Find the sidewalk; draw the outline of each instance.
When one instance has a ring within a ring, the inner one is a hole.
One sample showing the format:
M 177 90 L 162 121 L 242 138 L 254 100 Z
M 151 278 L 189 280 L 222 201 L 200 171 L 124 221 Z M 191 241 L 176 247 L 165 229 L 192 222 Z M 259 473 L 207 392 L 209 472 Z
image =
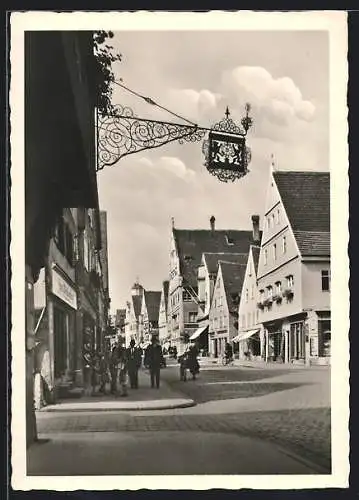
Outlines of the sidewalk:
M 182 408 L 190 407 L 195 405 L 194 401 L 173 390 L 161 377 L 160 385 L 159 389 L 150 387 L 150 377 L 148 371 L 144 369 L 140 369 L 138 375 L 139 389 L 131 389 L 128 383 L 128 397 L 120 397 L 120 395 L 115 395 L 109 394 L 109 385 L 108 383 L 106 395 L 85 396 L 75 400 L 71 399 L 62 400 L 55 404 L 47 406 L 38 411 L 42 412 L 86 411 L 109 411 L 116 410 L 120 411 L 133 410 L 158 410 Z

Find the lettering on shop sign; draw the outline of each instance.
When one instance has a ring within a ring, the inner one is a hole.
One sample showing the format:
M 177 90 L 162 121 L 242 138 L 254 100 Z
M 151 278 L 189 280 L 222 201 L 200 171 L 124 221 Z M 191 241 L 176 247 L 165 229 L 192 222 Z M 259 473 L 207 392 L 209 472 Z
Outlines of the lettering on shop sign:
M 52 293 L 58 297 L 71 307 L 74 309 L 77 309 L 77 297 L 76 292 L 58 273 L 54 270 L 52 270 Z

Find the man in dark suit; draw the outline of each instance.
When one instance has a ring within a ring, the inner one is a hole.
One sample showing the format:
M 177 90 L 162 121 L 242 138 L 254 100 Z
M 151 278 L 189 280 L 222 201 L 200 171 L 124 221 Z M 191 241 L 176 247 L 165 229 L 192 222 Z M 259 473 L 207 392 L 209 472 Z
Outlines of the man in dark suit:
M 151 383 L 151 387 L 154 388 L 154 387 L 159 388 L 160 384 L 160 372 L 161 366 L 164 362 L 164 360 L 161 346 L 158 344 L 157 337 L 153 336 L 151 344 L 147 348 L 145 354 L 145 358 L 144 363 L 146 367 L 150 369 Z
M 130 381 L 130 386 L 133 390 L 138 388 L 138 371 L 141 365 L 141 352 L 139 348 L 135 344 L 135 340 L 131 338 L 130 346 L 127 350 L 126 354 L 127 364 L 127 369 Z

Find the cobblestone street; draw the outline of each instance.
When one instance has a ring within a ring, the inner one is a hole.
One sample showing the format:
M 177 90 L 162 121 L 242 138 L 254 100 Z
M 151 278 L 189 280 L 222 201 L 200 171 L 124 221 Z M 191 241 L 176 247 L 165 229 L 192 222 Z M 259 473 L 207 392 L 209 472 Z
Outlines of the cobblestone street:
M 314 467 L 313 473 L 330 473 L 331 468 L 330 421 L 330 409 L 329 400 L 324 404 L 329 395 L 329 370 L 325 369 L 296 370 L 292 369 L 214 368 L 203 368 L 197 381 L 179 382 L 177 365 L 171 365 L 161 373 L 164 380 L 165 394 L 172 388 L 197 402 L 197 406 L 185 409 L 130 411 L 95 411 L 58 413 L 38 412 L 38 428 L 41 436 L 58 436 L 67 434 L 124 433 L 129 435 L 148 432 L 157 437 L 165 433 L 182 433 L 183 437 L 190 433 L 203 433 L 208 437 L 215 435 L 232 436 L 235 443 L 235 436 L 258 438 L 263 442 L 272 443 L 311 462 Z M 295 399 L 301 406 L 290 404 Z

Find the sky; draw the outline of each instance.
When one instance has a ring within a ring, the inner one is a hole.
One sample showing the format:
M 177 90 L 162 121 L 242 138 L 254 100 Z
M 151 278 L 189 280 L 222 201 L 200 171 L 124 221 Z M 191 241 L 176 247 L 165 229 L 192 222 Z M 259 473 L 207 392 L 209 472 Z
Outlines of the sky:
M 233 183 L 223 183 L 208 173 L 204 165 L 201 142 L 180 144 L 173 142 L 157 149 L 142 151 L 123 158 L 115 165 L 106 167 L 98 173 L 100 208 L 108 213 L 109 281 L 112 311 L 124 307 L 136 278 L 147 290 L 160 290 L 169 272 L 169 248 L 172 216 L 177 228 L 206 229 L 210 227 L 209 219 L 214 214 L 217 229 L 251 229 L 251 214 L 263 215 L 267 184 L 272 154 L 277 170 L 329 170 L 329 51 L 327 33 L 323 31 L 219 31 L 213 32 L 177 31 L 117 31 L 111 45 L 122 54 L 122 61 L 114 64 L 115 77 L 122 80 L 126 86 L 204 127 L 210 127 L 222 119 L 227 105 L 235 122 L 243 116 L 245 102 L 251 103 L 254 123 L 246 142 L 253 152 L 248 175 Z M 143 118 L 167 121 L 180 121 L 120 88 L 114 87 L 113 103 L 131 107 L 136 116 Z

